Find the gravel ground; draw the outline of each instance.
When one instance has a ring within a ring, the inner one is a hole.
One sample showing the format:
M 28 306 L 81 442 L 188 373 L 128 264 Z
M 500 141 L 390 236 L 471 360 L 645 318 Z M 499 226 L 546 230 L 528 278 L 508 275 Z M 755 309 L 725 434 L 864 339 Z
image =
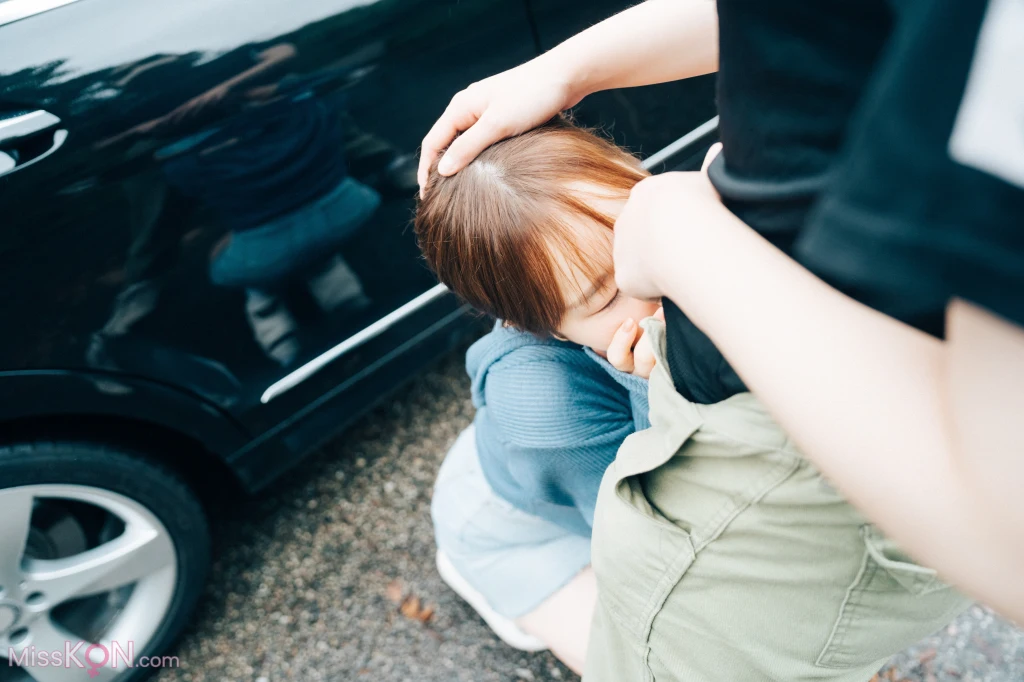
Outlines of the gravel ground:
M 429 505 L 432 482 L 444 452 L 474 415 L 461 348 L 450 354 L 400 393 L 303 464 L 263 496 L 221 509 L 214 531 L 218 553 L 204 605 L 177 652 L 182 668 L 163 670 L 156 682 L 276 682 L 280 680 L 414 682 L 572 680 L 577 678 L 547 653 L 525 654 L 504 646 L 465 603 L 442 583 L 434 567 Z M 1024 634 L 976 606 L 947 629 L 895 658 L 880 679 L 920 682 L 967 681 L 1014 682 L 1024 681 Z

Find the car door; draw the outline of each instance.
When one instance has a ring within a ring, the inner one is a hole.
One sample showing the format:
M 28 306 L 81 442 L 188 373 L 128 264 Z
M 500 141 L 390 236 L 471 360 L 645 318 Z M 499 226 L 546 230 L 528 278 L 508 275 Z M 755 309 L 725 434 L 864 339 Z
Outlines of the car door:
M 57 0 L 0 2 L 0 291 L 0 311 L 8 332 L 0 336 L 0 371 L 80 369 L 97 376 L 125 374 L 149 379 L 201 398 L 259 435 L 315 404 L 326 393 L 374 367 L 409 338 L 459 307 L 422 264 L 409 223 L 415 189 L 415 155 L 420 139 L 454 92 L 472 81 L 531 58 L 537 49 L 522 0 Z M 407 321 L 401 332 L 378 333 L 398 309 Z
M 619 143 L 646 158 L 667 147 L 687 133 L 716 115 L 714 96 L 714 75 L 707 75 L 683 81 L 597 93 L 584 99 L 574 110 L 577 119 L 584 124 L 602 129 Z M 548 50 L 569 37 L 635 4 L 624 0 L 598 0 L 582 3 L 565 0 L 528 0 L 529 11 L 536 30 L 540 49 Z

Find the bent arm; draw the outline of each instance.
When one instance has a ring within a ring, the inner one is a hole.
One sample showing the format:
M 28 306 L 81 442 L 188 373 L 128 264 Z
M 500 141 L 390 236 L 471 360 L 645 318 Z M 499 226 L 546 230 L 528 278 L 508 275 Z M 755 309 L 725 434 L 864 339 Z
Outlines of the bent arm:
M 740 375 L 805 452 L 850 501 L 920 560 L 938 569 L 946 579 L 1012 618 L 1024 619 L 1024 501 L 1019 492 L 1024 475 L 1024 440 L 1018 421 L 1024 407 L 1024 331 L 968 304 L 954 302 L 948 310 L 949 341 L 942 342 L 853 300 L 818 279 L 724 209 L 708 202 L 698 229 L 660 231 L 656 251 L 673 254 L 673 267 L 662 267 L 660 287 L 712 339 Z
M 718 42 L 716 5 L 710 0 L 648 0 L 585 30 L 542 55 L 519 66 L 477 82 L 456 94 L 422 141 L 418 177 L 422 197 L 432 165 L 440 158 L 437 169 L 441 175 L 451 175 L 462 169 L 490 144 L 536 127 L 597 90 L 665 82 L 708 73 L 717 70 Z
M 716 4 L 711 0 L 648 0 L 599 23 L 568 39 L 537 59 L 564 75 L 570 84 L 571 99 L 578 101 L 589 94 L 608 89 L 639 86 L 678 80 L 714 72 L 718 69 L 718 29 Z

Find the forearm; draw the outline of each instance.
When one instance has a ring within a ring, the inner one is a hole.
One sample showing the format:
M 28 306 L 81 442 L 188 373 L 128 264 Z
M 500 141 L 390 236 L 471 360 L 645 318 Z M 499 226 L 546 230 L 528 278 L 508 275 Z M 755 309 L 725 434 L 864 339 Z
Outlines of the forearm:
M 996 501 L 962 469 L 964 461 L 957 456 L 949 415 L 946 344 L 844 296 L 812 275 L 727 212 L 720 211 L 698 229 L 666 231 L 654 248 L 675 258 L 671 268 L 662 266 L 662 290 L 713 340 L 754 393 L 758 395 L 799 446 L 848 499 L 914 555 L 941 570 L 944 576 L 988 602 L 1024 605 L 1024 587 L 1019 579 L 1024 550 Z
M 716 71 L 718 58 L 717 5 L 711 0 L 648 0 L 605 20 L 572 37 L 538 58 L 546 67 L 565 74 L 576 102 L 588 94 L 607 89 L 638 86 L 683 79 Z

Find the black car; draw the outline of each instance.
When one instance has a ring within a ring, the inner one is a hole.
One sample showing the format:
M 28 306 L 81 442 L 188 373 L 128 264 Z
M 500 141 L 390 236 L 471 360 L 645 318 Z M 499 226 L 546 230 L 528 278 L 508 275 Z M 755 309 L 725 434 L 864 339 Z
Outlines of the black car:
M 456 90 L 526 60 L 627 5 L 625 0 L 213 0 L 0 0 L 0 315 L 6 330 L 0 337 L 0 660 L 0 681 L 79 679 L 88 644 L 94 663 L 124 650 L 138 660 L 167 651 L 189 618 L 203 589 L 210 553 L 205 503 L 232 487 L 255 493 L 459 342 L 488 324 L 455 299 L 422 264 L 410 225 L 418 142 Z M 714 116 L 713 82 L 701 80 L 594 95 L 575 114 L 645 156 L 652 167 L 690 163 L 710 139 L 714 121 L 680 141 L 684 134 Z M 136 680 L 148 670 L 114 665 L 91 665 L 99 680 Z M 70 651 L 72 660 L 46 665 L 40 655 Z

